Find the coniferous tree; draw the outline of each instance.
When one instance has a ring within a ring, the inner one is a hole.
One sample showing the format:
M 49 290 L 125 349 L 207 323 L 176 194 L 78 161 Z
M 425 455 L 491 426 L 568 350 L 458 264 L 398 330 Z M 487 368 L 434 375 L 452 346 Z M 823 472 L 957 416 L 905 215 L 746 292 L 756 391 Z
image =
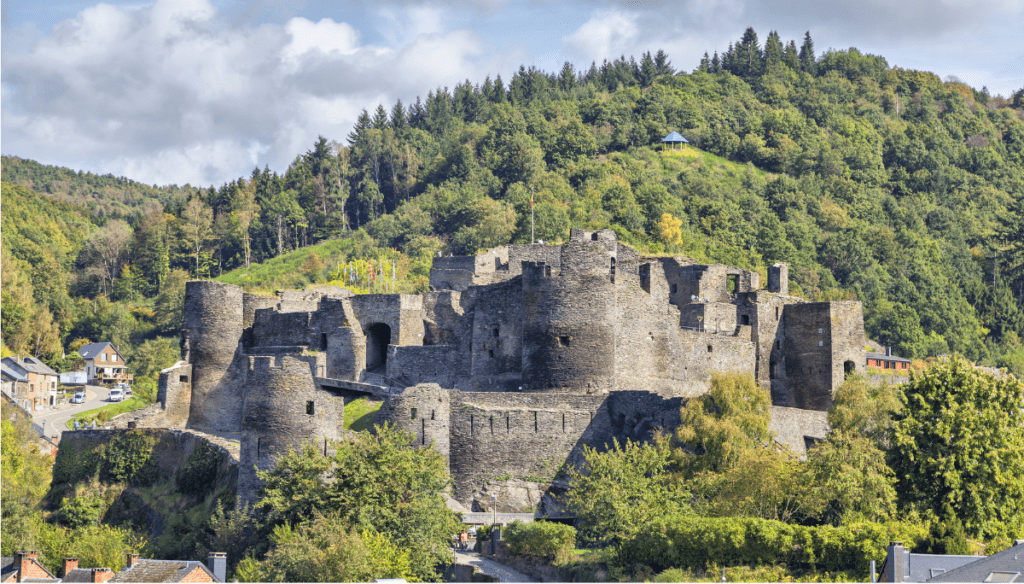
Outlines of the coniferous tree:
M 813 75 L 816 69 L 816 64 L 814 50 L 814 45 L 809 31 L 806 31 L 804 41 L 800 49 L 799 56 L 800 65 L 803 70 L 804 71 Z
M 367 131 L 371 126 L 371 121 L 368 112 L 364 109 L 363 109 L 354 126 L 352 132 L 349 133 L 348 138 L 349 145 L 353 145 L 361 141 Z
M 698 67 L 698 71 L 702 71 L 707 73 L 711 73 L 711 62 L 709 56 L 707 52 L 705 52 L 702 58 Z
M 638 71 L 639 79 L 642 87 L 649 87 L 653 82 L 658 73 L 657 68 L 649 51 L 643 55 Z
M 734 64 L 734 73 L 740 76 L 753 76 L 761 73 L 763 62 L 763 57 L 756 32 L 752 27 L 748 27 L 744 33 L 740 41 L 735 47 L 736 57 L 736 61 Z
M 785 49 L 783 58 L 783 62 L 793 70 L 799 70 L 800 66 L 798 52 L 794 41 L 790 40 Z
M 404 130 L 407 124 L 406 113 L 402 103 L 401 99 L 398 99 L 393 107 L 391 111 L 390 122 L 391 127 L 397 134 L 401 134 Z
M 659 75 L 672 75 L 675 73 L 675 69 L 668 60 L 668 55 L 663 50 L 659 49 L 653 58 Z
M 769 70 L 772 66 L 780 64 L 783 60 L 784 54 L 784 48 L 777 31 L 771 31 L 766 41 L 764 52 L 765 69 Z
M 715 73 L 722 71 L 722 64 L 717 51 L 715 51 L 710 64 L 711 71 Z
M 383 105 L 379 104 L 372 119 L 371 126 L 374 129 L 382 130 L 388 126 L 388 115 Z

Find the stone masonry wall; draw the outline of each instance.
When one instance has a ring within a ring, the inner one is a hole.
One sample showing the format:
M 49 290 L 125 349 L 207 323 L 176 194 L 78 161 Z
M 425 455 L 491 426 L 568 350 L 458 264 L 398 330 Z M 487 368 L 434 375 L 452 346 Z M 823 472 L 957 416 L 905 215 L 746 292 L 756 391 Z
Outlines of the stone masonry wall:
M 192 388 L 192 366 L 183 361 L 178 361 L 175 365 L 160 372 L 158 384 L 158 393 L 157 400 L 161 406 L 168 425 L 172 427 L 185 427 L 188 421 L 191 401 Z
M 241 416 L 242 393 L 241 374 L 235 362 L 243 330 L 243 292 L 240 287 L 209 281 L 191 281 L 186 283 L 186 292 L 183 313 L 183 326 L 188 359 L 193 366 L 189 426 L 204 431 L 238 431 Z
M 343 411 L 336 411 L 334 397 L 327 392 L 316 388 L 311 370 L 316 364 L 315 358 L 284 355 L 275 357 L 248 357 L 249 369 L 246 377 L 242 427 L 241 457 L 238 484 L 238 504 L 255 503 L 259 483 L 255 469 L 266 470 L 274 467 L 278 459 L 289 450 L 299 448 L 305 444 L 313 444 L 326 454 L 328 450 L 328 441 L 339 439 L 337 429 L 341 424 Z
M 784 349 L 785 359 L 786 391 L 782 402 L 775 405 L 825 411 L 831 404 L 832 379 L 831 314 L 829 303 L 804 303 L 785 306 L 783 312 L 785 323 Z

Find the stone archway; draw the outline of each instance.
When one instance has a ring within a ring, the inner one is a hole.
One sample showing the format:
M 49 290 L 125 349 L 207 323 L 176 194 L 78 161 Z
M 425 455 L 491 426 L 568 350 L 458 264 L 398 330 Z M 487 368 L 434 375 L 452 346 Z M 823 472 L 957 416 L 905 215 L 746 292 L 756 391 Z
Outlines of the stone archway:
M 389 325 L 382 323 L 373 323 L 366 328 L 366 352 L 365 356 L 366 362 L 365 370 L 370 371 L 386 366 L 388 349 L 391 339 L 391 329 Z

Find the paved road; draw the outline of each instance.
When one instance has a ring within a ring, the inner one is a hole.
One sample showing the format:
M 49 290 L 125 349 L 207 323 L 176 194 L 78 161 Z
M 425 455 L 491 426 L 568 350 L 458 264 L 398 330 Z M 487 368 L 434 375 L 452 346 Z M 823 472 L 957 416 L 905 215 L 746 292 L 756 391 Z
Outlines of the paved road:
M 66 404 L 55 409 L 39 411 L 33 418 L 33 422 L 43 427 L 47 437 L 58 436 L 67 430 L 66 423 L 73 415 L 102 407 L 113 402 L 106 401 L 110 390 L 106 388 L 92 385 L 86 387 L 87 401 L 81 404 Z
M 534 582 L 535 580 L 509 567 L 474 552 L 455 550 L 455 560 L 457 564 L 475 566 L 482 573 L 492 576 L 497 577 L 500 582 Z

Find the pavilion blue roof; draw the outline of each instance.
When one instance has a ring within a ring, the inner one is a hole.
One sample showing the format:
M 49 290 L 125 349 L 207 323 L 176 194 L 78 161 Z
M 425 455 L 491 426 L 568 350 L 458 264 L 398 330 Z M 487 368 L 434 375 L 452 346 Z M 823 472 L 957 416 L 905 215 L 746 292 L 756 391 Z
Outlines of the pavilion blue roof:
M 667 143 L 688 143 L 688 140 L 679 134 L 675 131 L 673 131 L 660 142 Z

